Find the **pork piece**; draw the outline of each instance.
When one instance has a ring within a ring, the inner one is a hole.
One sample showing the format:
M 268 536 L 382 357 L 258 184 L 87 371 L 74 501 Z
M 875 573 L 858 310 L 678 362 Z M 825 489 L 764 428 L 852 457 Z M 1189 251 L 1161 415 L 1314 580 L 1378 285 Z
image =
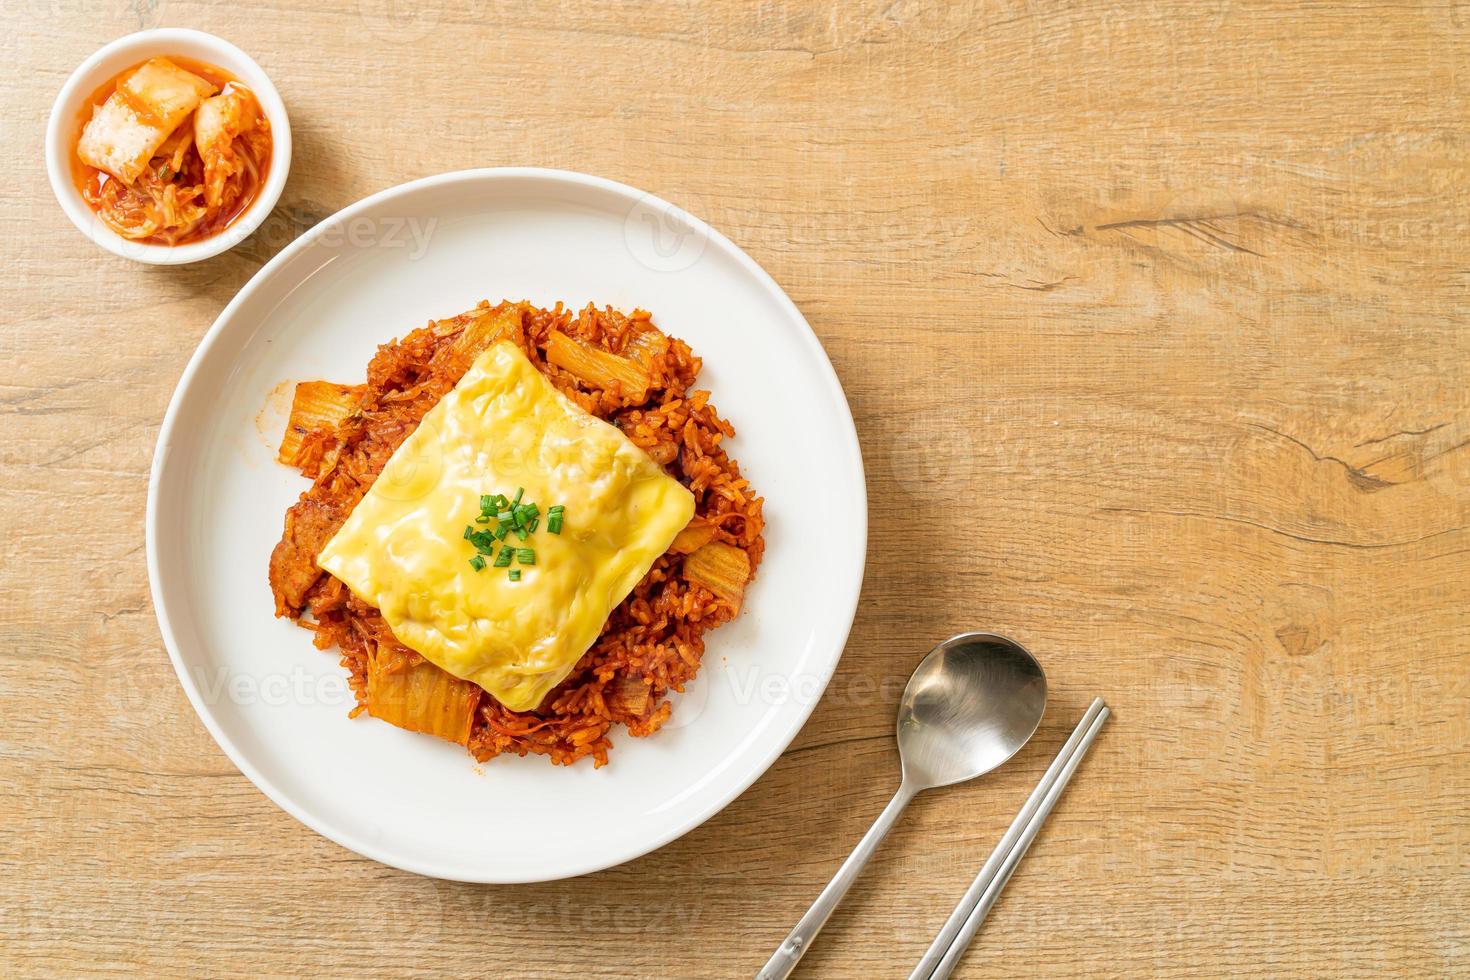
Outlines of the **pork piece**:
M 335 534 L 347 515 L 334 506 L 305 496 L 287 511 L 283 537 L 272 552 L 269 565 L 269 579 L 276 602 L 276 615 L 297 617 L 300 613 L 306 594 L 324 573 L 316 564 L 316 559 L 322 548 Z

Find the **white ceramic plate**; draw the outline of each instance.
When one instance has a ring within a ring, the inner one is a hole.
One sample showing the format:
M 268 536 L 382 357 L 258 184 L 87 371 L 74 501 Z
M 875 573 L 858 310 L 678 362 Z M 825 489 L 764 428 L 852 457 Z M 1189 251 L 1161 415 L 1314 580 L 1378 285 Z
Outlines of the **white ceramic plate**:
M 560 171 L 505 169 L 451 173 L 395 187 L 350 206 L 286 248 L 244 287 L 215 322 L 191 360 L 167 410 L 152 469 L 146 526 L 150 581 L 162 635 L 186 693 L 219 745 L 262 791 L 306 825 L 362 855 L 422 874 L 469 881 L 508 883 L 555 879 L 606 868 L 660 847 L 718 812 L 765 771 L 795 736 L 828 683 L 848 634 L 860 589 L 866 545 L 865 479 L 851 416 L 830 363 L 799 311 L 756 263 L 716 231 L 659 199 L 606 180 Z M 322 378 L 358 383 L 376 346 L 430 320 L 465 310 L 484 297 L 648 308 L 661 328 L 688 341 L 705 362 L 700 381 L 739 432 L 730 449 L 767 503 L 767 553 L 738 620 L 710 634 L 700 679 L 675 701 L 672 723 L 646 740 L 615 730 L 609 766 L 552 767 L 544 758 L 501 757 L 479 767 L 460 747 L 363 717 L 347 719 L 352 700 L 336 656 L 315 650 L 306 631 L 274 617 L 266 566 L 287 509 L 306 482 L 273 459 L 293 381 Z

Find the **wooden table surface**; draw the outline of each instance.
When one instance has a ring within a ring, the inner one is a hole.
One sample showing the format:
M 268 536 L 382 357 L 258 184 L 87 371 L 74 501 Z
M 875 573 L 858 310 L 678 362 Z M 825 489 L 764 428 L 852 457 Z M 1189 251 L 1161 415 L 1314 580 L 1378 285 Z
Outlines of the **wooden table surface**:
M 1037 652 L 1053 683 L 1048 716 L 1036 740 L 996 776 L 918 800 L 802 965 L 803 977 L 904 977 L 1091 697 L 1104 695 L 1116 714 L 962 965 L 961 976 L 1448 975 L 1470 971 L 1470 515 L 1470 8 L 1458 3 L 1259 4 L 1248 0 L 809 4 L 346 3 L 17 1 L 2 7 L 0 456 L 0 974 L 358 975 L 731 977 L 752 975 L 887 800 L 898 774 L 891 734 L 898 685 L 931 642 L 966 627 L 1001 629 Z M 228 299 L 293 235 L 367 193 L 441 170 L 536 164 L 588 171 L 653 191 L 708 219 L 765 266 L 807 316 L 842 379 L 862 438 L 871 504 L 870 561 L 852 638 L 831 689 L 789 751 L 726 811 L 665 849 L 605 873 L 533 887 L 477 887 L 431 880 L 377 865 L 317 836 L 269 803 L 216 748 L 175 682 L 148 600 L 143 530 L 148 469 L 165 404 L 193 347 Z M 277 216 L 235 252 L 186 268 L 147 268 L 107 256 L 69 226 L 49 191 L 40 148 L 50 103 L 70 70 L 107 39 L 147 26 L 197 26 L 242 44 L 272 75 L 291 110 L 297 153 Z

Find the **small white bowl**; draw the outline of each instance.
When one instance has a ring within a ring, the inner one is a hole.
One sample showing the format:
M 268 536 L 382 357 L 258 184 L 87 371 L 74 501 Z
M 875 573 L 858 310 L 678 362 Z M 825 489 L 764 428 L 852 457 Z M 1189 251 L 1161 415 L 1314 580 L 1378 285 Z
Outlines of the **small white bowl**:
M 52 189 L 72 223 L 96 244 L 121 257 L 156 265 L 184 264 L 210 258 L 243 241 L 261 225 L 277 203 L 288 176 L 292 150 L 291 129 L 284 104 L 271 81 L 253 59 L 229 42 L 201 31 L 168 28 L 133 33 L 109 43 L 83 62 L 66 81 L 53 106 L 46 133 L 46 162 Z M 242 215 L 221 233 L 197 242 L 174 246 L 136 242 L 122 237 L 106 226 L 85 201 L 72 180 L 71 162 L 76 121 L 87 99 L 113 76 L 152 57 L 178 55 L 214 65 L 235 76 L 254 93 L 271 126 L 272 158 L 265 186 Z

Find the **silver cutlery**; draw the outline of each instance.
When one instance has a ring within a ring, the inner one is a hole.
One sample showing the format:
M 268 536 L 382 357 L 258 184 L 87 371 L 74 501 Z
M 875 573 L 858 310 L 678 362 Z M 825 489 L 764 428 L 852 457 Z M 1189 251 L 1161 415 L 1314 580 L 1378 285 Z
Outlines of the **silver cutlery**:
M 938 645 L 927 655 L 910 678 L 899 707 L 896 730 L 902 770 L 901 785 L 893 798 L 810 908 L 757 975 L 757 980 L 781 980 L 788 977 L 901 813 L 918 792 L 968 780 L 990 772 L 1011 758 L 1032 737 L 1044 712 L 1047 690 L 1045 674 L 1032 655 L 1016 642 L 996 634 L 975 632 L 958 635 Z
M 1055 805 L 1064 789 L 1110 714 L 1104 702 L 1099 698 L 1093 701 L 1081 721 L 1018 814 L 1016 818 L 910 976 L 910 980 L 944 980 L 948 978 Z

